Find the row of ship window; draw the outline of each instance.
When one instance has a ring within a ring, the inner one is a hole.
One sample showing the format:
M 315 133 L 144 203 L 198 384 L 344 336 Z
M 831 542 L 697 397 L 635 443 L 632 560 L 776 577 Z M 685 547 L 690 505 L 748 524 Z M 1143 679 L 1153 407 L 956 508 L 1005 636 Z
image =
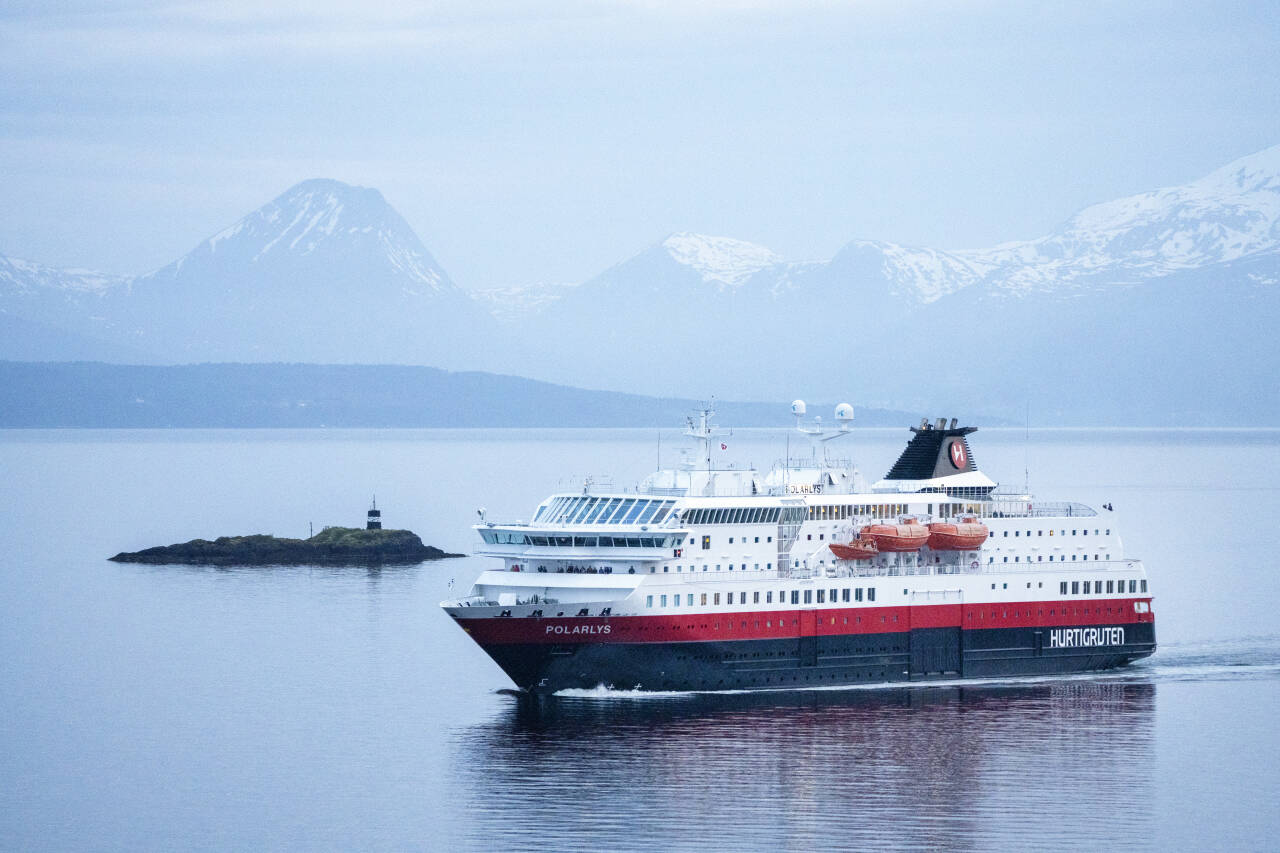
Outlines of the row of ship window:
M 573 524 L 657 524 L 666 518 L 676 502 L 672 500 L 656 500 L 637 498 L 574 496 L 556 498 L 538 509 L 534 517 L 533 522 Z
M 1071 535 L 1075 536 L 1079 532 L 1085 536 L 1089 535 L 1089 529 L 1071 529 Z M 1013 530 L 1014 537 L 1019 537 L 1023 532 L 1019 530 Z M 1058 535 L 1063 536 L 1067 535 L 1065 529 L 1059 529 Z M 1007 530 L 1003 531 L 1003 538 L 1008 538 L 1010 531 Z M 1044 530 L 1037 530 L 1036 536 L 1044 536 Z M 1027 530 L 1024 534 L 1028 537 L 1032 537 L 1032 530 Z M 1101 535 L 1099 529 L 1094 529 L 1094 535 Z M 1049 536 L 1054 536 L 1054 530 L 1049 529 Z M 1112 534 L 1109 528 L 1104 532 L 1108 535 Z M 992 535 L 994 538 L 994 531 Z
M 1071 581 L 1069 585 L 1067 581 L 1060 581 L 1060 594 L 1067 595 L 1069 588 L 1072 595 L 1089 594 L 1125 593 L 1126 579 L 1119 580 Z M 1148 583 L 1146 579 L 1137 580 L 1133 579 L 1127 579 L 1128 593 L 1133 594 L 1139 592 L 1146 594 L 1148 590 Z
M 778 590 L 776 604 L 787 604 L 789 591 L 789 603 L 793 605 L 805 604 L 848 603 L 864 601 L 864 588 L 843 587 L 826 589 Z M 1060 581 L 1060 594 L 1065 595 L 1096 594 L 1123 594 L 1127 583 L 1128 593 L 1133 594 L 1140 592 L 1144 594 L 1148 591 L 1147 579 L 1120 579 L 1122 580 Z M 771 590 L 762 591 L 723 592 L 726 605 L 767 604 L 775 604 L 775 593 Z M 653 608 L 656 597 L 660 607 L 679 607 L 681 603 L 681 594 L 646 595 L 646 607 Z M 699 606 L 721 605 L 722 592 L 700 593 Z M 868 586 L 865 590 L 865 601 L 872 602 L 876 601 L 876 589 Z M 694 606 L 695 593 L 687 593 L 687 606 Z
M 684 568 L 683 564 L 679 564 L 674 568 L 677 573 L 682 573 Z M 746 571 L 748 567 L 746 563 L 738 564 L 741 571 Z M 669 573 L 671 566 L 663 564 L 663 573 Z M 697 567 L 691 563 L 688 568 L 691 573 L 697 571 Z M 709 571 L 709 565 L 703 564 L 700 569 L 704 572 Z M 765 563 L 765 570 L 772 570 L 772 562 Z M 729 562 L 728 571 L 735 571 L 735 564 Z M 756 571 L 761 569 L 761 563 L 754 563 L 753 566 Z M 722 564 L 717 563 L 714 570 L 717 571 L 722 571 Z M 656 573 L 656 568 L 651 566 L 650 573 Z
M 682 523 L 688 525 L 731 524 L 754 524 L 761 523 L 778 524 L 783 507 L 773 507 L 747 507 L 691 509 L 686 510 L 679 516 Z
M 612 536 L 546 536 L 487 529 L 479 531 L 483 541 L 489 544 L 508 544 L 563 547 L 590 547 L 669 548 L 679 545 L 683 537 L 677 536 L 656 537 L 650 536 Z
M 1077 555 L 1072 554 L 1071 561 L 1076 561 L 1078 555 L 1081 561 L 1089 561 L 1089 554 Z M 1066 555 L 1060 555 L 1057 561 L 1062 563 L 1067 561 Z M 1024 562 L 1020 556 L 1014 556 L 1013 561 L 1014 563 Z M 1097 554 L 1093 554 L 1093 561 L 1099 561 L 1103 558 Z M 1044 562 L 1044 556 L 1039 554 L 1035 562 Z M 1055 555 L 1049 555 L 1048 562 L 1055 562 Z M 1029 554 L 1025 562 L 1029 563 L 1033 562 L 1032 558 Z M 1010 558 L 1006 555 L 1002 561 L 1006 563 L 1010 562 Z M 994 557 L 989 557 L 988 563 L 993 564 L 995 559 Z M 1112 555 L 1106 554 L 1105 556 L 1106 560 L 1110 560 Z
M 905 515 L 911 511 L 909 505 L 904 504 L 882 505 L 816 505 L 808 507 L 808 519 L 813 520 L 842 520 L 861 517 L 884 518 Z M 980 513 L 980 506 L 957 503 L 942 503 L 937 505 L 939 517 L 951 517 L 965 512 Z M 934 504 L 927 504 L 927 514 L 933 515 Z
M 703 535 L 701 538 L 701 546 L 702 550 L 711 550 L 712 538 L 710 535 Z M 732 536 L 728 538 L 728 544 L 734 544 L 736 538 Z M 766 543 L 772 543 L 774 537 L 770 536 L 766 536 Z M 741 537 L 741 544 L 747 544 L 748 537 Z M 755 545 L 760 543 L 760 537 L 755 535 L 754 540 Z M 694 539 L 690 538 L 688 544 L 694 544 Z
M 864 602 L 864 588 L 845 588 L 789 590 L 789 603 L 793 605 L 816 603 L 821 604 L 830 603 Z M 735 592 L 723 593 L 726 605 L 747 605 L 749 595 L 753 604 L 775 604 L 775 594 L 773 590 L 765 590 L 762 595 L 761 591 L 739 591 L 735 602 Z M 653 608 L 656 597 L 660 607 L 681 607 L 681 594 L 646 595 L 646 607 Z M 722 592 L 708 593 L 700 593 L 700 606 L 721 605 Z M 788 590 L 778 590 L 776 597 L 776 604 L 783 605 L 788 603 Z M 876 601 L 876 589 L 868 586 L 865 590 L 865 601 L 872 602 Z M 690 592 L 686 596 L 686 606 L 694 606 L 695 594 Z
M 790 511 L 791 507 L 762 507 L 695 508 L 686 510 L 680 516 L 682 523 L 690 525 L 780 523 L 784 508 Z M 833 504 L 801 507 L 798 520 L 806 516 L 810 520 L 840 520 L 863 517 L 882 518 L 895 517 L 909 513 L 908 504 L 849 505 Z M 958 514 L 964 510 L 965 504 L 938 504 L 940 514 L 947 516 Z M 933 505 L 929 504 L 928 511 L 932 513 Z M 977 507 L 971 507 L 970 511 L 977 511 Z

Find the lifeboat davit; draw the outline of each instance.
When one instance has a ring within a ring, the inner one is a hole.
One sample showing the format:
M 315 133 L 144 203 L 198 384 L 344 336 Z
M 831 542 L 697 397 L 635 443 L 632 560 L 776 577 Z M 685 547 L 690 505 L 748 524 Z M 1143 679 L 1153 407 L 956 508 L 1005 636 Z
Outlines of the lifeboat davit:
M 990 534 L 986 525 L 979 522 L 971 516 L 956 523 L 948 522 L 936 522 L 928 525 L 928 544 L 931 549 L 943 551 L 975 550 L 981 547 Z
M 856 538 L 850 542 L 844 544 L 830 543 L 829 548 L 837 559 L 844 560 L 864 560 L 874 558 L 879 552 L 874 539 L 866 539 Z
M 930 530 L 913 518 L 908 518 L 897 524 L 883 523 L 870 524 L 860 528 L 859 539 L 872 539 L 880 552 L 905 552 L 919 550 L 930 538 Z

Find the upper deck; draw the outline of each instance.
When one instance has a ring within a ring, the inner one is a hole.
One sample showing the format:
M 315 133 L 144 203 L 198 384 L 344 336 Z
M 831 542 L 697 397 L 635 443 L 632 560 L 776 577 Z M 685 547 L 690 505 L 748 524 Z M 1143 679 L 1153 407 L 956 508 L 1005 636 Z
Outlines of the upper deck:
M 815 444 L 809 457 L 779 462 L 764 476 L 754 469 L 714 464 L 710 447 L 715 434 L 704 411 L 702 420 L 687 433 L 705 445 L 703 461 L 649 475 L 634 491 L 597 491 L 589 481 L 580 492 L 552 494 L 537 507 L 530 522 L 484 522 L 475 526 L 484 544 L 478 554 L 502 559 L 508 571 L 695 575 L 757 573 L 785 577 L 971 573 L 1058 568 L 1061 563 L 1098 563 L 1124 560 L 1119 535 L 1090 507 L 1080 503 L 1039 501 L 1029 494 L 1000 492 L 996 483 L 977 470 L 967 438 L 975 429 L 939 421 L 913 428 L 911 442 L 885 478 L 869 487 L 851 462 L 818 452 L 818 444 L 848 434 L 845 429 L 829 435 L 817 430 L 802 430 Z M 988 527 L 989 538 L 968 550 L 930 550 L 927 545 L 908 552 L 886 552 L 864 561 L 838 559 L 829 546 L 851 542 L 865 524 L 895 523 L 908 516 L 924 524 L 975 517 Z

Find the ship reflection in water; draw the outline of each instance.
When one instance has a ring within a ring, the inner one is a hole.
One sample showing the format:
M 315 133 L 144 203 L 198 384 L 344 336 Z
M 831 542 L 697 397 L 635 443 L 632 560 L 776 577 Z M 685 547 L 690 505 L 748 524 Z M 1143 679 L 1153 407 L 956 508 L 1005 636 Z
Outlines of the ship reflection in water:
M 513 696 L 511 706 L 496 723 L 464 730 L 454 744 L 474 831 L 496 848 L 527 843 L 532 826 L 511 815 L 537 816 L 537 829 L 551 848 L 616 849 L 658 837 L 677 838 L 681 849 L 794 849 L 934 848 L 1150 845 L 1155 685 L 1080 679 L 1033 685 L 921 687 L 863 690 L 581 698 Z

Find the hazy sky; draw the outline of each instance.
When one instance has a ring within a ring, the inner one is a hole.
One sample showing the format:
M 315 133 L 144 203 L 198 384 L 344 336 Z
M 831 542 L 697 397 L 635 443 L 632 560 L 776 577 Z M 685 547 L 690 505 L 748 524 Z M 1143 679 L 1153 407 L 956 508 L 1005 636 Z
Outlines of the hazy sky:
M 381 189 L 458 283 L 469 288 L 583 279 L 679 229 L 757 241 L 792 259 L 827 257 L 855 237 L 959 249 L 1040 235 L 1087 204 L 1195 178 L 1232 159 L 1280 142 L 1280 16 L 1274 3 L 960 3 L 651 2 L 489 3 L 194 2 L 3 0 L 0 17 L 0 253 L 56 264 L 139 274 L 166 263 L 300 180 L 321 175 Z

